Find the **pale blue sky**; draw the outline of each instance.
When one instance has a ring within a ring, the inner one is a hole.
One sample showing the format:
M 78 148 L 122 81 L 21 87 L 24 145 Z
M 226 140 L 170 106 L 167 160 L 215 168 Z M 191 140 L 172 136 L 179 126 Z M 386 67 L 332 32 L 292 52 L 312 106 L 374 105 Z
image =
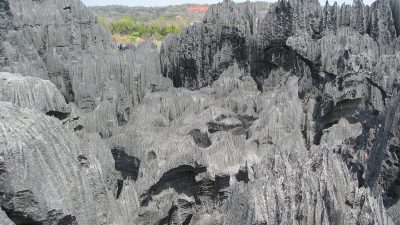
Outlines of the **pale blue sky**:
M 160 6 L 171 5 L 189 3 L 195 3 L 200 4 L 207 3 L 211 4 L 219 2 L 223 0 L 81 0 L 88 6 L 109 5 L 119 5 L 140 6 Z M 337 0 L 337 2 L 341 4 L 341 3 L 345 2 L 351 5 L 352 1 L 353 0 Z M 370 4 L 375 0 L 364 0 L 364 3 L 369 4 Z M 236 2 L 243 2 L 247 0 L 245 0 L 233 0 Z M 323 4 L 324 5 L 326 1 L 327 0 L 320 0 Z M 333 4 L 334 0 L 329 0 L 330 3 Z

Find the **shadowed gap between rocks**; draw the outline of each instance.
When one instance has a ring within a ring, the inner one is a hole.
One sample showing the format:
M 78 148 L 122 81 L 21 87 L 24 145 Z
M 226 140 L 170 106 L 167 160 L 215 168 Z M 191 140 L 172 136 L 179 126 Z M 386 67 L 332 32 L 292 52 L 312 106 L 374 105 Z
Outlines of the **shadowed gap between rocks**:
M 356 112 L 362 101 L 362 99 L 347 99 L 337 103 L 336 105 L 331 108 L 327 114 L 318 119 L 317 130 L 314 137 L 314 144 L 319 145 L 322 137 L 323 135 L 323 131 L 329 128 L 338 123 L 341 118 L 345 118 L 351 123 L 356 123 L 357 121 L 356 117 L 355 116 Z
M 196 168 L 192 166 L 186 165 L 182 165 L 178 167 L 165 172 L 158 182 L 149 188 L 147 192 L 141 196 L 141 206 L 147 206 L 151 200 L 152 202 L 153 196 L 160 194 L 164 190 L 172 188 L 178 193 L 183 193 L 189 196 L 193 196 L 195 191 L 194 187 L 196 182 L 195 178 L 199 173 L 206 172 L 207 168 L 201 166 Z
M 198 129 L 194 129 L 189 132 L 189 133 L 192 137 L 197 146 L 201 147 L 202 148 L 206 148 L 212 145 L 212 143 L 207 133 L 208 132 L 202 132 Z
M 129 155 L 126 153 L 124 148 L 120 147 L 116 147 L 111 150 L 115 163 L 115 169 L 121 173 L 121 175 L 122 179 L 117 179 L 116 190 L 117 188 L 115 195 L 116 199 L 118 199 L 122 193 L 124 180 L 131 179 L 135 181 L 137 180 L 139 174 L 139 170 L 141 161 L 137 158 Z
M 191 211 L 193 206 L 193 202 L 189 202 L 185 200 L 181 199 L 179 199 L 179 201 L 178 205 L 172 205 L 172 206 L 168 212 L 168 215 L 162 219 L 159 222 L 155 223 L 159 225 L 180 224 L 185 225 L 189 225 L 191 220 L 192 220 L 193 214 Z M 179 220 L 180 218 L 180 221 L 176 221 Z
M 248 131 L 249 129 L 258 118 L 253 116 L 241 115 L 240 115 L 233 117 L 226 117 L 225 115 L 221 115 L 219 118 L 218 117 L 214 123 L 214 121 L 210 122 L 207 123 L 209 133 L 214 133 L 223 131 L 232 132 L 233 135 L 246 135 L 247 138 Z
M 56 111 L 50 111 L 46 113 L 46 115 L 57 118 L 57 119 L 62 120 L 67 119 L 70 114 L 71 113 L 67 113 Z
M 111 152 L 115 161 L 115 169 L 120 172 L 124 180 L 130 178 L 136 181 L 138 177 L 140 165 L 140 161 L 138 158 L 131 156 L 126 153 L 124 148 L 120 147 L 112 148 Z
M 165 190 L 172 188 L 176 193 L 194 197 L 196 201 L 196 204 L 200 204 L 205 201 L 210 201 L 219 202 L 227 198 L 227 194 L 224 190 L 229 187 L 230 175 L 216 175 L 214 178 L 206 175 L 207 168 L 203 166 L 197 166 L 195 167 L 187 165 L 181 165 L 164 173 L 158 182 L 150 187 L 147 192 L 140 197 L 142 206 L 147 206 L 153 199 L 153 198 L 161 193 Z M 198 177 L 201 174 L 205 176 Z

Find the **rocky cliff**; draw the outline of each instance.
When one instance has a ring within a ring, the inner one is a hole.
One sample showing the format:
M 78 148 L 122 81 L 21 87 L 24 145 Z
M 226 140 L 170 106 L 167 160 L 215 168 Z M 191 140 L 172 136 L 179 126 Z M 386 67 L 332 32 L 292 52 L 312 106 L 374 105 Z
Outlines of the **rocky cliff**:
M 180 36 L 170 36 L 164 41 L 161 53 L 161 62 L 163 75 L 172 79 L 176 87 L 184 87 L 195 90 L 219 81 L 226 68 L 235 65 L 254 80 L 260 92 L 273 98 L 269 93 L 288 85 L 290 80 L 295 79 L 298 86 L 296 95 L 301 102 L 298 114 L 303 116 L 300 123 L 292 127 L 300 130 L 295 139 L 303 139 L 304 143 L 297 146 L 294 154 L 298 154 L 303 146 L 309 151 L 309 155 L 295 158 L 312 158 L 319 154 L 328 154 L 332 152 L 344 163 L 359 189 L 367 188 L 376 199 L 382 198 L 382 203 L 394 222 L 398 224 L 397 202 L 399 197 L 396 193 L 398 172 L 396 151 L 397 95 L 397 77 L 399 73 L 399 1 L 378 0 L 370 6 L 364 5 L 362 1 L 355 0 L 352 5 L 330 5 L 320 6 L 319 2 L 312 0 L 303 2 L 294 1 L 279 1 L 266 13 L 258 13 L 251 3 L 235 4 L 228 0 L 210 8 L 203 21 L 188 28 Z M 348 211 L 343 206 L 327 218 L 330 224 L 351 223 L 345 218 Z M 255 203 L 261 221 L 245 222 L 250 224 L 274 221 L 285 223 L 279 215 L 267 216 L 270 212 L 258 209 L 260 203 Z M 283 110 L 281 122 L 290 120 L 292 126 L 295 120 Z M 312 220 L 301 212 L 301 223 L 320 223 Z M 358 127 L 357 135 L 350 137 L 351 132 L 340 129 L 351 129 Z M 303 177 L 305 172 L 300 165 L 293 170 L 300 171 Z M 286 181 L 290 183 L 302 182 L 301 176 L 297 174 L 297 181 Z M 277 201 L 274 209 L 285 204 Z M 280 143 L 278 152 L 282 153 L 282 147 L 286 144 Z M 325 145 L 338 137 L 338 142 Z M 274 131 L 265 131 L 270 135 L 278 132 Z M 244 220 L 232 223 L 245 224 Z M 304 211 L 304 206 L 299 206 L 299 210 Z M 294 216 L 287 220 L 293 222 Z M 268 189 L 267 194 L 274 192 Z M 266 161 L 261 167 L 265 168 Z M 331 132 L 334 136 L 328 137 Z M 375 221 L 371 223 L 384 223 Z
M 78 225 L 119 224 L 233 224 L 400 224 L 399 204 L 400 176 L 399 102 L 400 40 L 399 35 L 400 13 L 398 0 L 378 0 L 368 7 L 360 0 L 354 0 L 353 5 L 320 5 L 317 0 L 301 0 L 278 1 L 266 12 L 261 12 L 250 2 L 236 4 L 228 0 L 210 7 L 202 22 L 191 25 L 178 36 L 168 36 L 159 51 L 149 43 L 137 47 L 117 46 L 111 41 L 108 34 L 79 0 L 4 0 L 0 5 L 0 224 Z

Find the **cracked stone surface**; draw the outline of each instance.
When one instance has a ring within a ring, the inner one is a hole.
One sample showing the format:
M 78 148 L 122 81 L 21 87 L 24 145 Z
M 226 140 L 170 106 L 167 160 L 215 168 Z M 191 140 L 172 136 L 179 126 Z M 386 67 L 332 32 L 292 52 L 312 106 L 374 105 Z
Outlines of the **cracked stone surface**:
M 103 225 L 160 224 L 209 225 L 304 224 L 400 224 L 400 143 L 399 134 L 400 13 L 398 0 L 378 0 L 368 7 L 360 0 L 354 0 L 352 5 L 320 5 L 318 0 L 288 0 L 276 2 L 267 11 L 261 12 L 250 2 L 236 4 L 229 0 L 211 6 L 203 20 L 188 27 L 179 35 L 167 35 L 159 51 L 153 44 L 123 47 L 115 45 L 107 32 L 79 0 L 3 0 L 0 6 L 0 224 L 11 225 L 33 224 L 44 225 Z

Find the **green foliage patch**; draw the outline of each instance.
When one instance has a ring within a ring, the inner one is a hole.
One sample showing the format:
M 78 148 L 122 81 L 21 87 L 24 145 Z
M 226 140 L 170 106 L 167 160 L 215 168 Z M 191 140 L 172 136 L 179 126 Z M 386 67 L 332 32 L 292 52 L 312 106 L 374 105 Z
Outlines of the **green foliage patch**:
M 158 40 L 162 40 L 165 36 L 169 34 L 180 33 L 184 27 L 191 23 L 183 18 L 177 19 L 174 17 L 160 17 L 156 19 L 149 22 L 136 22 L 133 18 L 128 16 L 125 16 L 120 19 L 114 22 L 107 23 L 105 17 L 98 17 L 99 23 L 107 29 L 112 35 L 116 35 L 127 36 L 131 42 L 137 42 L 138 38 L 147 39 L 152 37 Z

